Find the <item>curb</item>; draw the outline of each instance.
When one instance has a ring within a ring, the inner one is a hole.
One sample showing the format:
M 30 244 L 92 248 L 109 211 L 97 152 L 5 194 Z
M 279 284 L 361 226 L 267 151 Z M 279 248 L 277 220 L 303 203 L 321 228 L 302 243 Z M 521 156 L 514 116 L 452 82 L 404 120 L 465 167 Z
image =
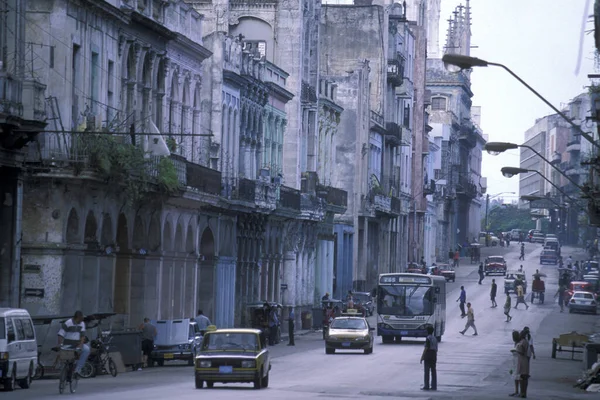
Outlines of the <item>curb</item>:
M 311 334 L 321 332 L 318 330 L 303 330 L 295 332 L 294 336 L 297 337 L 305 336 Z M 283 332 L 280 336 L 280 340 L 281 342 L 285 341 L 289 341 L 289 334 L 287 333 L 283 334 Z

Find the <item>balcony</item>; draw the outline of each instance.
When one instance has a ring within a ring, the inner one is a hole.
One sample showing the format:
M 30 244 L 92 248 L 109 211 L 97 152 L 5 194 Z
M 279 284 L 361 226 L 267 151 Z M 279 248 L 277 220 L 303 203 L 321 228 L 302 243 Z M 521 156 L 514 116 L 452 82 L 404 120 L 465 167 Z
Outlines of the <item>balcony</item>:
M 301 88 L 301 101 L 304 102 L 308 102 L 313 103 L 317 102 L 317 92 L 315 88 L 308 83 L 304 81 L 302 81 Z
M 477 143 L 477 134 L 473 126 L 470 123 L 466 125 L 461 125 L 458 137 L 459 141 L 460 141 L 469 148 L 474 148 Z
M 433 179 L 428 182 L 430 183 L 426 183 L 423 188 L 423 197 L 428 196 L 426 195 L 431 195 L 435 194 L 436 190 L 436 183 Z
M 392 195 L 390 204 L 391 206 L 391 212 L 392 214 L 401 215 L 402 213 L 402 202 L 400 198 L 393 196 Z
M 202 192 L 217 195 L 221 195 L 221 172 L 196 164 L 186 161 L 186 172 L 187 186 L 198 190 Z
M 462 176 L 460 176 L 456 188 L 456 194 L 472 199 L 476 197 L 478 192 L 477 187 L 473 181 Z
M 393 59 L 388 59 L 387 68 L 387 81 L 395 87 L 401 86 L 404 80 L 404 58 L 398 54 L 398 57 Z
M 347 208 L 347 192 L 341 189 L 329 186 L 317 185 L 317 194 L 319 198 L 323 199 L 326 203 L 330 211 L 337 213 L 344 213 Z
M 179 185 L 184 187 L 187 186 L 187 170 L 186 161 L 185 157 L 175 154 L 171 154 L 169 157 L 175 169 L 178 179 Z M 162 157 L 154 156 L 150 159 L 149 166 L 149 175 L 154 178 L 158 178 L 159 170 L 159 165 L 161 161 Z
M 385 137 L 386 143 L 397 146 L 407 146 L 407 144 L 403 143 L 402 138 L 402 127 L 395 123 L 387 123 L 386 128 L 387 132 Z
M 238 187 L 237 194 L 236 198 L 240 200 L 250 202 L 254 202 L 256 198 L 256 181 L 244 178 L 240 178 L 238 182 Z
M 277 203 L 277 208 L 295 211 L 299 213 L 301 210 L 301 192 L 298 190 L 284 186 L 279 187 L 279 199 Z
M 371 123 L 382 128 L 384 127 L 384 119 L 382 115 L 376 112 L 371 110 L 370 113 L 370 117 Z

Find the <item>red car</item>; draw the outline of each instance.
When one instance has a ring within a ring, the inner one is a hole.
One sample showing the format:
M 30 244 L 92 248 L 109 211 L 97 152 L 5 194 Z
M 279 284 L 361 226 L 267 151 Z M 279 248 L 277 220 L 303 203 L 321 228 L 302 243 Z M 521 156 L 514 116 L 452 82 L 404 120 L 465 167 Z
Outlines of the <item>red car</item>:
M 455 282 L 455 270 L 453 266 L 449 264 L 440 264 L 438 266 L 441 276 L 443 276 L 448 282 L 450 281 Z
M 484 266 L 485 275 L 496 274 L 500 274 L 506 276 L 507 269 L 507 265 L 506 261 L 503 256 L 490 256 L 485 259 Z
M 592 284 L 592 283 L 584 281 L 574 281 L 570 283 L 569 287 L 566 291 L 566 299 L 564 300 L 568 301 L 572 296 L 574 292 L 578 291 L 594 293 L 594 288 Z M 595 293 L 594 295 L 597 297 Z

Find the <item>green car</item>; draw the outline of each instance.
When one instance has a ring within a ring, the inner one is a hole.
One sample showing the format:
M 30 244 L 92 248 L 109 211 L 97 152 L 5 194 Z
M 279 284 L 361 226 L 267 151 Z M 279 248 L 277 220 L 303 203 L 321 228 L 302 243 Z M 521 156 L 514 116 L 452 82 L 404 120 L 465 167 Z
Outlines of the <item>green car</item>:
M 215 382 L 224 383 L 253 383 L 255 389 L 268 388 L 269 378 L 269 372 L 271 368 L 269 351 L 261 339 L 261 331 L 256 329 L 223 329 L 207 332 L 204 336 L 200 350 L 195 359 L 195 385 L 197 389 L 203 388 L 205 382 L 208 388 L 212 388 Z

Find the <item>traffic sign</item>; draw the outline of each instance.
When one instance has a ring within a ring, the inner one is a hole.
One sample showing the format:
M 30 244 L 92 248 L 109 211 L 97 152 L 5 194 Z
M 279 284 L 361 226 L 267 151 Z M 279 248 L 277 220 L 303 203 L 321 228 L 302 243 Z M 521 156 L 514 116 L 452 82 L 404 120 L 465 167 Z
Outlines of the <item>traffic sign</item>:
M 29 288 L 25 288 L 24 291 L 24 295 L 30 297 L 38 297 L 43 298 L 45 293 L 45 289 Z

